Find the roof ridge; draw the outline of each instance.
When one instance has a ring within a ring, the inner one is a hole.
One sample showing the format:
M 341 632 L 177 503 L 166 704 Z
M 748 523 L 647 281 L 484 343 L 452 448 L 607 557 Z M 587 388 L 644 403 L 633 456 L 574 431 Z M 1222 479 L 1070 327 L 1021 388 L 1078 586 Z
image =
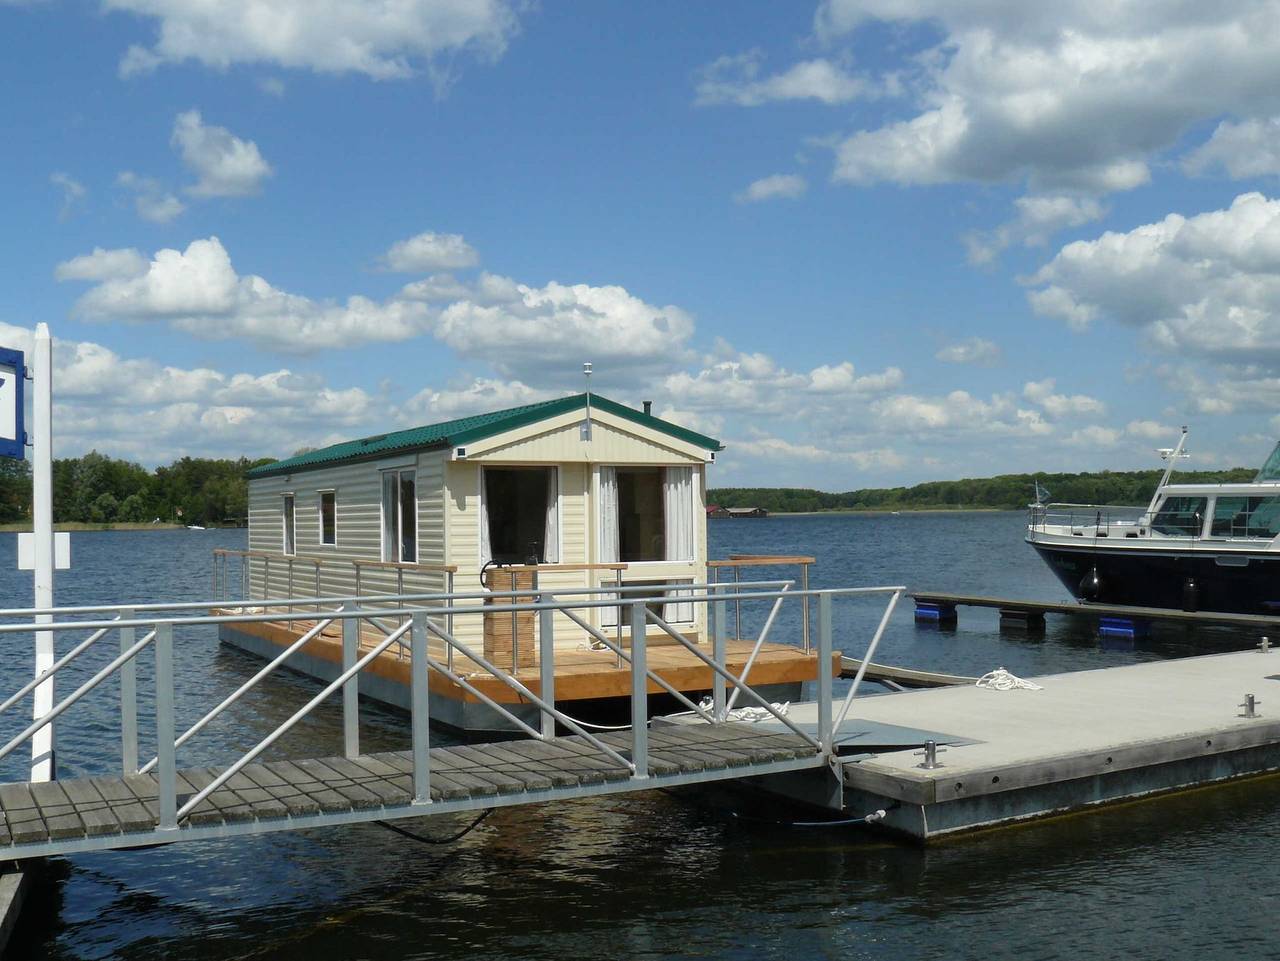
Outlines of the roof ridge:
M 372 435 L 330 445 L 257 467 L 247 472 L 248 477 L 259 477 L 296 470 L 305 470 L 392 454 L 399 451 L 433 449 L 449 446 L 459 446 L 500 432 L 544 419 L 552 413 L 566 412 L 586 405 L 587 393 L 578 393 L 430 424 Z M 712 450 L 724 449 L 718 440 L 631 408 L 599 394 L 590 394 L 591 403 L 599 409 Z

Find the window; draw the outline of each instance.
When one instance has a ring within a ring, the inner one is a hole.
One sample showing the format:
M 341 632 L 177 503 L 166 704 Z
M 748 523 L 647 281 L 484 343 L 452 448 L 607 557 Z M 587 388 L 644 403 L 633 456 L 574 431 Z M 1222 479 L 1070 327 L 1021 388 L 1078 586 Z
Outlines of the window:
M 1171 496 L 1164 501 L 1150 526 L 1153 532 L 1174 536 L 1199 536 L 1205 514 L 1207 497 Z
M 556 468 L 484 468 L 482 475 L 481 548 L 482 560 L 516 564 L 532 563 L 557 563 L 559 558 L 558 477 Z
M 282 515 L 283 529 L 283 539 L 282 552 L 287 555 L 292 555 L 296 553 L 295 496 L 291 493 L 283 495 Z
M 599 552 L 601 562 L 689 561 L 695 559 L 695 527 L 693 515 L 693 472 L 691 467 L 647 468 L 623 467 L 604 467 L 600 472 L 599 509 L 601 539 Z
M 319 513 L 320 527 L 320 544 L 325 545 L 336 545 L 336 491 L 319 491 L 320 501 Z
M 1271 539 L 1280 533 L 1280 497 L 1255 497 L 1234 496 L 1216 498 L 1211 533 L 1214 537 L 1246 537 Z
M 415 470 L 399 470 L 382 472 L 382 519 L 383 525 L 382 548 L 382 559 L 386 561 L 412 563 L 417 563 L 417 512 Z

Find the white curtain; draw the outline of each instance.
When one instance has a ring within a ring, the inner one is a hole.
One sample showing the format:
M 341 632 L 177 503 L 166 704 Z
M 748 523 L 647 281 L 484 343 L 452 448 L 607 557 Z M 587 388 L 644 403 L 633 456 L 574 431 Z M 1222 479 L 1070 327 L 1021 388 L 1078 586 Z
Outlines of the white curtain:
M 693 560 L 695 555 L 695 526 L 693 522 L 693 468 L 687 467 L 666 467 L 664 481 L 665 560 L 680 561 Z
M 619 530 L 617 472 L 615 467 L 600 467 L 599 472 L 599 531 L 600 563 L 617 563 L 619 558 Z
M 492 553 L 490 535 L 490 528 L 488 512 L 488 502 L 484 469 L 480 468 L 480 486 L 481 492 L 479 500 L 480 560 L 482 566 L 492 560 Z
M 547 483 L 547 499 L 544 532 L 543 559 L 545 563 L 559 563 L 558 544 L 558 469 L 549 467 Z

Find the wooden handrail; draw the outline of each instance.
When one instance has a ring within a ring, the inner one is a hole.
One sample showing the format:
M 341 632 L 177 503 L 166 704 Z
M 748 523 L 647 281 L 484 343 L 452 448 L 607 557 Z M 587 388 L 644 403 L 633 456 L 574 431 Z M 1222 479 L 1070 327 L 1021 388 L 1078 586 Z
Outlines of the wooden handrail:
M 294 555 L 256 550 L 247 550 L 216 548 L 212 552 L 217 555 L 248 557 L 260 557 L 268 559 L 296 562 L 309 562 L 318 567 L 328 565 L 353 565 L 365 567 L 456 573 L 458 569 L 456 565 L 447 565 L 401 562 L 389 562 L 353 557 L 318 557 L 303 555 Z
M 731 554 L 729 559 L 707 561 L 707 568 L 725 568 L 761 566 L 800 565 L 805 566 L 815 564 L 816 558 L 808 556 Z
M 490 570 L 499 570 L 505 572 L 537 572 L 544 573 L 593 571 L 597 570 L 624 571 L 629 569 L 629 563 L 593 563 L 591 564 L 573 564 L 503 565 L 499 567 L 491 567 Z

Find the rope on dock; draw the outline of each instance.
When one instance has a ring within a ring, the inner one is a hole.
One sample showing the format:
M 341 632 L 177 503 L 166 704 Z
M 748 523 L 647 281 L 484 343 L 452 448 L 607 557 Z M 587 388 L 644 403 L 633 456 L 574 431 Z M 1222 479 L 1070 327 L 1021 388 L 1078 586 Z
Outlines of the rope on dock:
M 1015 676 L 1001 666 L 994 671 L 985 674 L 976 681 L 976 686 L 990 690 L 999 691 L 1005 691 L 1022 689 L 1035 691 L 1044 690 L 1042 686 L 1033 682 Z

